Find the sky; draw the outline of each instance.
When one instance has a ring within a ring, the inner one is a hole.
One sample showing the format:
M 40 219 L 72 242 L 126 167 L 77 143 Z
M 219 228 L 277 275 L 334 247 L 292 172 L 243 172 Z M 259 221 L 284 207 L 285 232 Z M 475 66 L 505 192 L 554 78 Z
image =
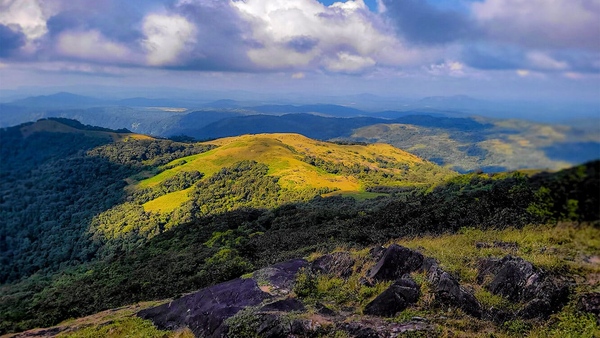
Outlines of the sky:
M 276 0 L 0 0 L 0 90 L 14 90 L 25 87 L 108 86 L 116 89 L 131 87 L 143 88 L 166 87 L 205 90 L 244 90 L 248 91 L 339 95 L 365 93 L 387 96 L 422 97 L 436 95 L 467 95 L 484 98 L 577 101 L 600 102 L 600 0 L 358 0 L 352 1 Z

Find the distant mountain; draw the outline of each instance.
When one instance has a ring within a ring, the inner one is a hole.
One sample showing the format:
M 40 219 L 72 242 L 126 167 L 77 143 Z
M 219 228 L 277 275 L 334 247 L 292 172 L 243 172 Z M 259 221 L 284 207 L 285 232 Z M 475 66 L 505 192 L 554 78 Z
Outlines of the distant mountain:
M 361 127 L 384 122 L 384 120 L 365 117 L 353 118 L 333 118 L 320 116 L 309 114 L 287 114 L 282 116 L 264 115 L 259 115 L 241 116 L 224 119 L 218 121 L 197 129 L 191 128 L 192 124 L 188 124 L 187 134 L 198 139 L 205 139 L 225 137 L 247 134 L 272 133 L 298 133 L 308 137 L 323 140 L 338 137 L 349 136 L 352 130 Z
M 461 172 L 477 170 L 492 172 L 530 168 L 542 168 L 555 170 L 593 160 L 600 159 L 600 135 L 598 131 L 581 129 L 565 126 L 549 125 L 517 120 L 498 120 L 478 118 L 437 118 L 426 116 L 408 116 L 380 124 L 367 126 L 354 130 L 351 136 L 343 139 L 360 142 L 384 142 L 409 151 L 429 160 Z
M 48 95 L 36 96 L 14 101 L 10 103 L 11 105 L 28 107 L 49 108 L 81 107 L 82 106 L 97 106 L 110 104 L 110 101 L 100 99 L 86 96 L 83 96 L 65 92 L 61 92 L 56 94 Z

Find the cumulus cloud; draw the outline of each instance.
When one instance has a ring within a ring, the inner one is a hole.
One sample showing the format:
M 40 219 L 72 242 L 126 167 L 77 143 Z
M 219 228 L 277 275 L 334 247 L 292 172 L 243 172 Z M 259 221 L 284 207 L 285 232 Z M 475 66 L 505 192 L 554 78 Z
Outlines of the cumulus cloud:
M 291 75 L 324 72 L 359 74 L 381 71 L 398 72 L 417 70 L 425 75 L 470 76 L 472 69 L 570 73 L 600 72 L 600 42 L 597 37 L 600 30 L 600 0 L 481 0 L 473 2 L 457 0 L 446 3 L 430 0 L 370 0 L 367 6 L 364 0 L 328 1 L 328 6 L 316 0 L 112 0 L 0 0 L 0 56 L 7 62 L 15 60 L 26 62 L 88 62 L 94 66 L 141 67 L 210 71 L 263 72 L 286 71 Z
M 600 31 L 600 0 L 485 0 L 471 3 L 471 12 L 479 31 L 480 37 L 466 45 L 463 52 L 464 60 L 469 66 L 482 69 L 508 69 L 517 70 L 521 72 L 534 71 L 539 73 L 548 72 L 596 72 L 600 70 L 595 64 L 600 58 L 600 41 L 597 36 Z
M 24 34 L 29 41 L 35 40 L 46 34 L 47 30 L 46 23 L 47 17 L 44 12 L 39 0 L 22 1 L 20 0 L 0 0 L 0 23 L 9 26 L 16 28 Z
M 96 61 L 118 62 L 131 63 L 134 61 L 133 55 L 126 46 L 109 40 L 96 30 L 84 32 L 64 32 L 58 36 L 56 43 L 56 47 L 61 54 L 66 56 L 85 60 Z
M 175 15 L 167 15 L 151 14 L 144 19 L 143 26 L 143 30 L 146 37 L 142 43 L 148 52 L 147 59 L 149 64 L 155 66 L 169 65 L 175 63 L 180 55 L 188 46 L 192 45 L 196 42 L 194 37 L 196 29 L 194 25 L 181 16 Z
M 377 65 L 403 65 L 413 62 L 420 56 L 420 51 L 407 49 L 380 17 L 370 11 L 362 0 L 339 2 L 326 6 L 315 0 L 248 0 L 233 2 L 233 6 L 241 13 L 241 17 L 251 24 L 251 31 L 247 34 L 246 39 L 255 41 L 256 45 L 248 51 L 249 58 L 257 65 L 265 69 L 286 69 L 290 68 L 309 69 L 321 68 L 334 72 L 359 72 Z

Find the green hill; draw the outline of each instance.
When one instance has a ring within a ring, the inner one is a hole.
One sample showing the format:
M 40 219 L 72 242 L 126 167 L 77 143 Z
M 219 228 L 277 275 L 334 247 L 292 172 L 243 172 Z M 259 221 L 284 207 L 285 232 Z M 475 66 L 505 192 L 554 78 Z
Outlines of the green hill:
M 344 145 L 316 141 L 297 134 L 260 134 L 228 138 L 211 141 L 217 148 L 205 153 L 175 160 L 165 167 L 173 167 L 136 184 L 136 188 L 155 187 L 165 180 L 183 172 L 200 171 L 208 178 L 223 169 L 242 161 L 254 161 L 268 166 L 268 176 L 277 177 L 280 188 L 288 193 L 311 191 L 310 199 L 319 192 L 358 193 L 384 186 L 391 187 L 408 187 L 425 186 L 441 182 L 453 175 L 451 171 L 442 169 L 431 163 L 386 144 L 360 145 Z M 168 194 L 144 204 L 145 211 L 173 211 L 178 205 L 172 201 L 184 200 L 184 190 Z
M 130 251 L 148 239 L 165 230 L 206 215 L 222 213 L 245 207 L 270 208 L 293 202 L 308 201 L 316 196 L 349 195 L 359 198 L 375 197 L 392 192 L 404 192 L 416 189 L 425 189 L 455 176 L 453 172 L 391 146 L 382 144 L 366 145 L 345 145 L 316 141 L 297 134 L 257 134 L 214 140 L 202 145 L 215 148 L 203 153 L 176 159 L 164 165 L 131 178 L 129 186 L 125 189 L 129 195 L 127 202 L 119 204 L 95 217 L 91 223 L 90 230 L 94 239 L 102 243 L 102 256 L 112 255 L 122 250 Z

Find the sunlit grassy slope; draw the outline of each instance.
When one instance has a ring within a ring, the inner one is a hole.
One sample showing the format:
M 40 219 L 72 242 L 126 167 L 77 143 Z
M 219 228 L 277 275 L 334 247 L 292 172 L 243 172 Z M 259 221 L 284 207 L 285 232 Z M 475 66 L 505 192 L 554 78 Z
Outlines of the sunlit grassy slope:
M 181 172 L 188 171 L 200 171 L 208 178 L 223 168 L 244 160 L 251 160 L 268 165 L 269 175 L 279 177 L 279 185 L 284 189 L 326 188 L 346 193 L 364 192 L 367 183 L 358 175 L 350 175 L 346 173 L 330 173 L 303 160 L 307 157 L 312 157 L 331 163 L 342 164 L 346 167 L 354 167 L 368 168 L 370 171 L 384 173 L 396 179 L 389 185 L 396 186 L 407 186 L 422 185 L 439 182 L 453 175 L 451 171 L 439 167 L 416 156 L 386 144 L 354 145 L 343 145 L 313 140 L 297 134 L 260 134 L 218 139 L 209 143 L 219 146 L 209 152 L 178 159 L 168 164 L 164 168 L 170 168 L 156 175 L 138 182 L 135 186 L 140 189 L 153 187 Z M 160 197 L 143 205 L 146 211 L 158 211 L 169 212 L 185 201 L 186 191 L 178 191 Z

